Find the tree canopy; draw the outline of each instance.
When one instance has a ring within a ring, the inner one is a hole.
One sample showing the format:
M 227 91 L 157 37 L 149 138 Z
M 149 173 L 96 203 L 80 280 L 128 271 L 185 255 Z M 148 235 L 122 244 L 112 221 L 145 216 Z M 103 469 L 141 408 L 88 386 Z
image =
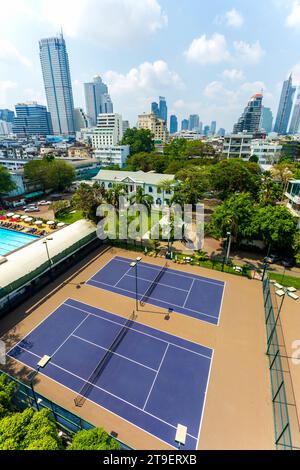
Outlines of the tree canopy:
M 74 437 L 72 443 L 68 448 L 68 450 L 119 450 L 122 448 L 117 441 L 112 438 L 107 432 L 100 428 L 93 428 L 95 429 L 79 431 Z
M 127 129 L 124 134 L 122 140 L 121 145 L 130 145 L 130 154 L 133 155 L 137 153 L 146 152 L 150 152 L 154 151 L 154 136 L 151 131 L 146 129 L 141 129 L 133 128 L 131 129 Z
M 62 191 L 67 188 L 68 188 L 75 178 L 75 170 L 69 163 L 62 160 L 46 159 L 41 160 L 33 160 L 28 162 L 24 167 L 24 175 L 32 184 L 43 189 L 43 190 L 50 189 L 57 191 Z
M 50 411 L 45 409 L 41 411 L 37 412 L 30 408 L 26 408 L 22 413 L 15 413 L 7 416 L 0 420 L 0 450 L 57 450 L 62 449 L 62 444 L 57 432 L 56 425 L 50 415 Z
M 3 193 L 7 193 L 16 189 L 16 186 L 12 179 L 12 178 L 9 172 L 4 166 L 0 165 L 0 194 Z

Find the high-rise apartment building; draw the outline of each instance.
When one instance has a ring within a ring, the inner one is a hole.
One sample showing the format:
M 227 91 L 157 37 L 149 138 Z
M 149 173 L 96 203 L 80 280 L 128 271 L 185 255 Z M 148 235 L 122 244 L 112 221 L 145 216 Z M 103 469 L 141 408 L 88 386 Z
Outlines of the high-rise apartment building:
M 151 105 L 151 112 L 157 116 L 155 117 L 158 117 L 159 119 L 160 115 L 159 106 L 157 102 L 152 102 Z
M 204 129 L 203 132 L 204 136 L 208 136 L 210 131 L 210 126 L 206 125 L 205 127 L 204 125 Z
M 123 120 L 122 126 L 123 128 L 123 134 L 125 133 L 127 129 L 130 129 L 130 124 L 128 120 Z
M 16 116 L 13 122 L 13 133 L 24 136 L 45 136 L 53 134 L 51 119 L 50 114 L 47 110 L 46 106 L 40 105 L 35 102 L 29 102 L 27 103 L 20 103 L 15 106 L 16 112 Z
M 101 77 L 98 75 L 94 77 L 93 82 L 85 83 L 84 88 L 86 108 L 86 113 L 93 127 L 97 124 L 97 118 L 99 114 L 113 114 L 113 104 L 110 97 L 108 93 L 108 89 L 107 85 L 103 82 Z
M 292 116 L 291 123 L 289 129 L 289 134 L 293 134 L 292 135 L 299 133 L 300 121 L 300 88 L 299 88 Z
M 273 115 L 271 109 L 267 107 L 263 106 L 262 109 L 261 119 L 260 128 L 263 130 L 268 134 L 271 132 L 272 132 L 273 122 Z
M 47 101 L 49 111 L 51 115 L 52 125 L 54 134 L 63 135 L 74 135 L 75 131 L 74 112 L 74 106 L 72 88 L 68 55 L 65 41 L 62 34 L 58 37 L 42 39 L 39 43 L 41 64 Z
M 6 136 L 12 133 L 13 125 L 12 123 L 7 121 L 1 120 L 0 121 L 0 136 Z
M 224 128 L 220 128 L 218 131 L 218 136 L 221 137 L 225 137 L 226 131 Z
M 170 134 L 174 134 L 178 132 L 178 120 L 176 115 L 171 115 L 170 118 Z
M 258 131 L 260 127 L 262 109 L 262 105 L 263 95 L 259 93 L 253 96 L 248 103 L 243 113 L 238 122 L 234 127 L 233 132 L 235 134 L 246 131 L 250 133 L 254 133 Z
M 138 129 L 147 129 L 151 131 L 154 136 L 154 140 L 157 142 L 167 143 L 169 135 L 165 121 L 156 117 L 155 114 L 151 113 L 149 114 L 145 113 L 138 116 Z
M 216 121 L 212 121 L 211 124 L 210 131 L 213 136 L 217 133 L 216 132 L 217 125 Z
M 14 111 L 12 111 L 8 109 L 0 109 L 0 120 L 5 121 L 10 123 L 14 123 L 13 122 L 15 116 Z
M 167 107 L 166 98 L 161 96 L 159 98 L 159 115 L 160 119 L 161 119 L 167 123 L 168 117 L 168 109 Z
M 274 128 L 274 131 L 282 135 L 287 135 L 288 126 L 292 109 L 293 102 L 294 96 L 296 89 L 292 82 L 292 74 L 290 74 L 289 78 L 284 81 L 280 99 L 278 111 Z
M 187 119 L 183 119 L 181 123 L 181 130 L 186 131 L 184 130 L 189 130 L 189 120 Z
M 195 115 L 190 115 L 189 120 L 189 130 L 192 131 L 198 131 L 199 129 L 199 115 L 197 115 L 193 114 Z

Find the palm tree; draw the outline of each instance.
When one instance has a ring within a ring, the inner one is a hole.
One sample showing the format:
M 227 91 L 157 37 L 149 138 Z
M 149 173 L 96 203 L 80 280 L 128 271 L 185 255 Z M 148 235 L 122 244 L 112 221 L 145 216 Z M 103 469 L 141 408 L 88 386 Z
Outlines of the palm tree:
M 140 204 L 145 206 L 149 212 L 150 209 L 152 204 L 153 204 L 153 198 L 151 195 L 145 194 L 142 187 L 137 187 L 136 192 L 136 193 L 131 196 L 130 199 L 130 203 L 133 204 Z
M 106 201 L 109 205 L 110 204 L 117 209 L 119 209 L 120 203 L 120 198 L 125 196 L 127 193 L 127 186 L 122 184 L 118 184 L 114 183 L 110 189 L 106 192 L 106 197 L 105 195 Z

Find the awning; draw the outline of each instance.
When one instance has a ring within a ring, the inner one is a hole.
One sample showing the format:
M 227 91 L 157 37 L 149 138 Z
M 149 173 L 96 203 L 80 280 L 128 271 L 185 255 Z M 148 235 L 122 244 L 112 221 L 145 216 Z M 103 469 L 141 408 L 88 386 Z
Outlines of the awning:
M 23 197 L 25 197 L 25 199 L 29 199 L 32 198 L 37 197 L 44 194 L 42 191 L 38 191 L 40 192 L 35 192 L 27 194 Z

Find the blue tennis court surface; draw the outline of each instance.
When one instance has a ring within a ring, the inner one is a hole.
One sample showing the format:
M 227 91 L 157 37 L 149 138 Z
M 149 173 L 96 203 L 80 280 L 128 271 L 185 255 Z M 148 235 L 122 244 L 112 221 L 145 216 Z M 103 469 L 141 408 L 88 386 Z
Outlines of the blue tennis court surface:
M 213 352 L 212 350 L 133 321 L 127 328 L 126 334 L 111 355 L 109 360 L 96 381 L 91 384 L 86 398 L 124 419 L 161 440 L 175 447 L 175 437 L 177 424 L 187 425 L 188 433 L 185 449 L 193 451 L 197 448 Z M 8 352 L 9 356 L 30 367 L 35 369 L 39 360 L 46 354 L 52 359 L 40 373 L 52 379 L 78 394 L 87 382 L 96 366 L 106 353 L 118 332 L 126 323 L 126 319 L 69 298 L 24 339 Z
M 207 322 L 218 325 L 225 285 L 223 282 L 167 268 L 162 275 L 146 302 L 165 309 L 171 308 L 176 312 Z M 120 257 L 115 257 L 89 280 L 87 284 L 133 298 L 136 296 L 136 291 L 135 268 L 130 267 L 132 260 Z M 154 265 L 146 263 L 138 263 L 138 297 L 141 300 L 161 270 L 161 266 Z

